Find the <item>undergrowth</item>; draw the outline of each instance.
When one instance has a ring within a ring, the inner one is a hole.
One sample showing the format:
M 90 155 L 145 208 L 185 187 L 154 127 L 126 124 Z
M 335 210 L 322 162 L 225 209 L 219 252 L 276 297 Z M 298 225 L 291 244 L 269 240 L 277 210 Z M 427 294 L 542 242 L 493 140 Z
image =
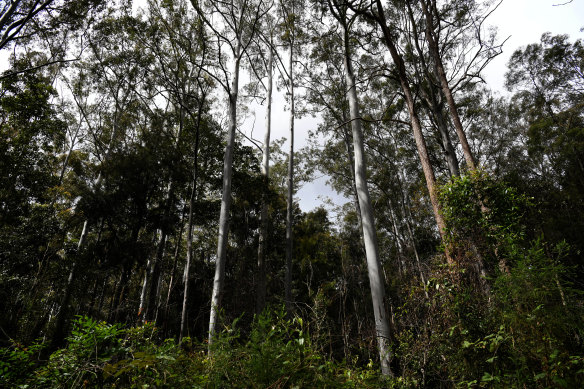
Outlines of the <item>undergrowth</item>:
M 172 339 L 159 340 L 157 329 L 150 322 L 138 327 L 125 329 L 119 324 L 111 325 L 82 316 L 76 319 L 66 347 L 53 352 L 47 360 L 39 360 L 44 344 L 36 343 L 28 347 L 15 343 L 11 347 L 0 349 L 0 387 L 23 388 L 81 388 L 89 387 L 150 388 L 349 388 L 383 387 L 394 384 L 382 381 L 374 364 L 361 368 L 349 367 L 345 364 L 331 361 L 316 352 L 301 318 L 287 319 L 282 309 L 274 312 L 266 312 L 256 317 L 250 333 L 243 337 L 237 326 L 237 320 L 218 333 L 208 353 L 208 344 L 185 338 L 180 345 Z

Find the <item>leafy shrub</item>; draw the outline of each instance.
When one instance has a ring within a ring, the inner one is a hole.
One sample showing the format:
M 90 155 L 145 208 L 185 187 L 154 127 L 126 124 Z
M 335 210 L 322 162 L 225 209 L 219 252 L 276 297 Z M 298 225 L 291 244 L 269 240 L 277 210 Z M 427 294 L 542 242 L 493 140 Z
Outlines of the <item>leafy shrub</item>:
M 25 346 L 14 342 L 10 347 L 0 348 L 0 387 L 16 387 L 20 381 L 26 378 L 28 374 L 36 368 L 39 363 L 35 358 L 45 346 L 44 344 L 37 342 L 29 346 Z
M 112 325 L 83 316 L 78 316 L 73 323 L 73 329 L 67 340 L 67 347 L 56 351 L 52 353 L 47 364 L 36 371 L 36 383 L 52 387 L 63 387 L 72 388 L 85 386 L 89 383 L 95 383 L 99 385 L 103 383 L 103 377 L 102 368 L 112 356 L 123 352 L 120 337 L 124 332 L 120 324 Z
M 529 199 L 507 184 L 497 181 L 484 172 L 478 171 L 455 179 L 440 189 L 440 200 L 448 228 L 449 244 L 458 249 L 458 258 L 463 260 L 448 272 L 435 271 L 436 276 L 431 281 L 448 287 L 437 287 L 432 296 L 428 314 L 439 304 L 443 319 L 424 340 L 426 349 L 442 349 L 442 361 L 430 359 L 441 378 L 461 387 L 581 387 L 584 383 L 584 372 L 582 362 L 583 317 L 581 292 L 569 287 L 570 270 L 562 264 L 562 258 L 569 249 L 564 242 L 550 248 L 540 239 L 529 241 L 525 233 L 527 227 L 522 218 L 532 205 Z M 472 271 L 472 265 L 484 260 L 489 266 L 487 291 L 477 292 L 464 274 Z
M 111 325 L 85 317 L 77 317 L 66 348 L 55 351 L 43 366 L 31 358 L 42 346 L 38 344 L 30 348 L 14 347 L 1 350 L 3 360 L 0 367 L 4 373 L 2 383 L 9 387 L 46 388 L 112 387 L 135 388 L 153 387 L 162 388 L 259 388 L 384 387 L 390 384 L 381 381 L 377 369 L 373 364 L 361 369 L 353 369 L 326 359 L 314 350 L 310 337 L 301 318 L 287 319 L 283 309 L 272 313 L 267 311 L 256 317 L 248 335 L 243 337 L 237 327 L 237 320 L 217 334 L 211 347 L 211 356 L 207 355 L 207 345 L 187 338 L 179 345 L 172 339 L 158 340 L 157 329 L 150 323 L 137 327 L 123 330 L 119 324 Z

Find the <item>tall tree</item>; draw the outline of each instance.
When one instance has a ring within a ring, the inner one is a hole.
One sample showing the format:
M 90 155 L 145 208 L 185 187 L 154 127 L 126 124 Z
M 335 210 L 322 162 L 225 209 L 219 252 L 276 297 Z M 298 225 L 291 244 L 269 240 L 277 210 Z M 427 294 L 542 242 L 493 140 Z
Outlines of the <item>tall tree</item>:
M 361 118 L 353 68 L 350 41 L 350 29 L 357 18 L 356 14 L 348 15 L 348 7 L 334 0 L 328 0 L 328 6 L 333 16 L 341 26 L 343 35 L 344 66 L 348 100 L 349 102 L 354 154 L 354 176 L 361 217 L 363 238 L 367 260 L 367 264 L 375 321 L 376 332 L 382 372 L 385 375 L 392 375 L 390 364 L 391 357 L 389 344 L 390 334 L 388 312 L 385 302 L 385 282 L 380 262 L 374 216 L 367 182 L 365 152 L 363 144 L 363 133 L 361 123 Z
M 366 9 L 351 6 L 361 13 L 365 16 L 379 25 L 382 31 L 383 41 L 389 50 L 390 54 L 395 65 L 397 74 L 406 102 L 412 129 L 418 152 L 425 178 L 434 215 L 438 228 L 440 234 L 444 239 L 446 227 L 443 217 L 441 213 L 436 191 L 436 180 L 433 168 L 430 159 L 427 146 L 422 132 L 422 128 L 409 80 L 407 76 L 405 62 L 396 45 L 394 37 L 387 22 L 385 10 L 380 0 L 376 0 Z M 448 262 L 453 262 L 450 255 L 447 251 L 446 256 Z
M 220 69 L 224 77 L 209 73 L 223 88 L 228 96 L 228 106 L 229 120 L 224 157 L 223 182 L 216 260 L 216 266 L 211 303 L 211 307 L 209 323 L 209 346 L 212 345 L 219 315 L 224 285 L 226 259 L 229 228 L 229 216 L 231 201 L 232 168 L 237 122 L 237 109 L 239 86 L 240 66 L 247 49 L 257 31 L 261 19 L 267 11 L 262 0 L 255 2 L 251 0 L 236 0 L 226 3 L 207 2 L 205 10 L 197 0 L 190 1 L 203 21 L 216 36 L 218 40 L 217 52 Z M 227 62 L 228 58 L 222 53 L 226 46 L 231 53 L 232 69 L 228 80 Z M 215 22 L 211 15 L 221 18 L 221 23 Z
M 282 16 L 283 40 L 289 51 L 288 66 L 286 73 L 287 78 L 286 82 L 289 105 L 289 145 L 288 164 L 287 187 L 286 242 L 286 259 L 285 282 L 285 300 L 286 308 L 289 314 L 292 312 L 292 267 L 293 245 L 293 212 L 294 174 L 295 167 L 294 162 L 294 135 L 295 113 L 295 75 L 294 71 L 295 59 L 295 53 L 297 50 L 297 37 L 298 23 L 302 10 L 302 6 L 300 2 L 296 1 L 290 2 L 280 2 L 280 9 Z
M 268 56 L 266 68 L 267 77 L 266 94 L 266 110 L 265 119 L 266 125 L 263 144 L 261 172 L 264 179 L 264 186 L 262 194 L 261 224 L 258 245 L 258 266 L 256 298 L 256 310 L 258 314 L 264 309 L 266 298 L 266 257 L 268 233 L 268 193 L 270 181 L 269 179 L 270 145 L 271 135 L 272 113 L 273 78 L 274 64 L 274 56 L 273 23 L 270 23 L 271 19 L 268 19 L 268 34 L 269 38 L 266 45 L 268 52 Z

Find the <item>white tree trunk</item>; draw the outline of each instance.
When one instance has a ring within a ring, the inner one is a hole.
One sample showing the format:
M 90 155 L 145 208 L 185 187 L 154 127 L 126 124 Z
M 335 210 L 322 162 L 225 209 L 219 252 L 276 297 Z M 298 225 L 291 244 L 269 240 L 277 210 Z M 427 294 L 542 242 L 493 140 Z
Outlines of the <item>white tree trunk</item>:
M 179 344 L 182 340 L 186 330 L 187 311 L 189 290 L 190 270 L 193 254 L 193 244 L 194 204 L 197 190 L 198 174 L 198 157 L 200 137 L 200 128 L 202 117 L 202 112 L 206 96 L 206 94 L 201 90 L 202 96 L 197 115 L 195 141 L 193 177 L 191 192 L 189 200 L 189 209 L 187 235 L 187 253 L 183 276 L 184 285 L 183 298 L 181 317 L 181 323 L 179 337 Z
M 266 252 L 268 229 L 268 209 L 267 196 L 269 181 L 270 140 L 271 132 L 271 114 L 273 83 L 273 50 L 271 46 L 269 47 L 268 66 L 267 73 L 268 77 L 267 84 L 267 90 L 266 127 L 264 139 L 264 144 L 262 160 L 261 171 L 264 181 L 264 189 L 262 195 L 262 205 L 260 217 L 261 226 L 260 230 L 258 250 L 258 276 L 256 296 L 256 310 L 259 315 L 265 306 L 266 296 Z
M 288 314 L 292 313 L 292 298 L 291 283 L 293 244 L 293 207 L 294 163 L 294 117 L 295 113 L 294 100 L 294 86 L 293 63 L 293 55 L 294 45 L 293 40 L 290 44 L 289 69 L 290 104 L 290 143 L 288 167 L 288 175 L 287 179 L 288 183 L 287 194 L 286 238 L 286 262 L 285 285 L 285 301 Z
M 374 314 L 377 339 L 378 343 L 382 374 L 391 376 L 390 363 L 390 333 L 388 315 L 384 300 L 385 294 L 384 279 L 379 258 L 377 238 L 372 206 L 366 179 L 366 165 L 364 152 L 362 128 L 353 71 L 350 58 L 350 54 L 347 39 L 349 35 L 345 31 L 345 55 L 344 62 L 352 130 L 355 168 L 355 182 L 361 215 L 363 235 Z
M 231 201 L 232 166 L 237 120 L 237 106 L 241 44 L 241 37 L 238 37 L 234 53 L 235 58 L 232 76 L 231 87 L 229 94 L 229 127 L 226 138 L 226 144 L 224 157 L 223 184 L 222 197 L 220 214 L 216 266 L 212 293 L 209 326 L 209 346 L 212 345 L 214 335 L 216 331 L 216 326 L 222 298 L 224 282 L 226 255 L 228 239 L 229 216 Z

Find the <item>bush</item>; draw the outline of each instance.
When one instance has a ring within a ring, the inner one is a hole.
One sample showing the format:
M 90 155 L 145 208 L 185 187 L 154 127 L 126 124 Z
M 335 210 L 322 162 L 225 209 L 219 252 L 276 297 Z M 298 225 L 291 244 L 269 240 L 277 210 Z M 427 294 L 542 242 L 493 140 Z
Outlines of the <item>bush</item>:
M 561 263 L 569 248 L 564 242 L 550 248 L 542 239 L 529 241 L 526 237 L 523 215 L 534 207 L 530 200 L 512 187 L 494 179 L 484 172 L 478 171 L 454 179 L 440 189 L 440 199 L 447 226 L 448 242 L 456 251 L 459 263 L 447 273 L 436 268 L 433 283 L 450 287 L 437 287 L 433 293 L 428 315 L 439 303 L 443 319 L 425 340 L 427 349 L 442 348 L 442 360 L 433 359 L 429 368 L 441 372 L 439 376 L 457 386 L 504 387 L 580 387 L 584 385 L 582 341 L 583 337 L 583 317 L 581 292 L 569 287 L 570 269 Z M 477 292 L 467 274 L 473 271 L 473 264 L 485 261 L 488 271 L 488 291 Z
M 256 317 L 248 336 L 244 338 L 237 328 L 237 320 L 217 334 L 211 347 L 211 357 L 207 355 L 207 344 L 194 342 L 186 337 L 180 346 L 172 339 L 158 341 L 157 329 L 151 324 L 124 330 L 119 324 L 111 325 L 85 317 L 77 317 L 66 348 L 55 351 L 44 364 L 33 360 L 33 356 L 43 346 L 38 344 L 29 348 L 17 346 L 1 350 L 2 360 L 2 385 L 7 387 L 46 388 L 112 387 L 135 388 L 153 387 L 162 388 L 222 388 L 363 387 L 384 387 L 387 383 L 382 382 L 375 367 L 371 364 L 363 369 L 353 369 L 326 359 L 315 351 L 302 319 L 298 317 L 291 319 L 286 318 L 285 312 L 281 309 L 273 313 L 268 311 Z

